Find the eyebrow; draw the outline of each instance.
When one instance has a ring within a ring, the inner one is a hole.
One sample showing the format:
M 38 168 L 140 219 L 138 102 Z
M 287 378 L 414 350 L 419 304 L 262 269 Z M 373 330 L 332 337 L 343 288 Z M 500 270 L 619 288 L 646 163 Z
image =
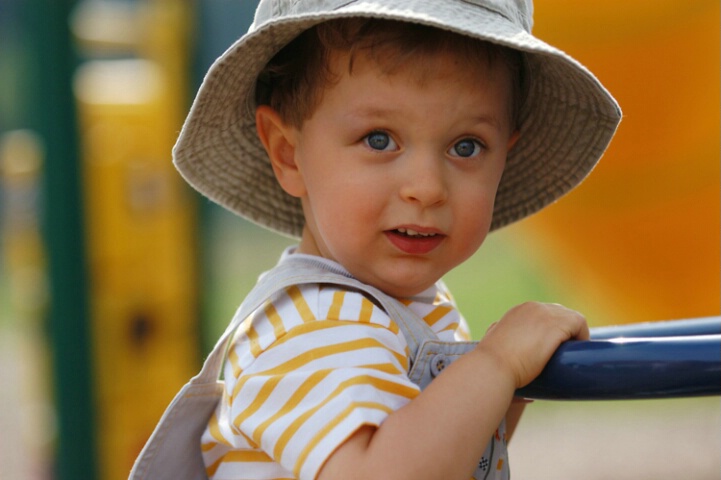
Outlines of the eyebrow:
M 384 107 L 370 106 L 362 106 L 355 109 L 351 109 L 344 114 L 344 117 L 351 118 L 381 118 L 386 116 L 399 114 L 399 109 L 388 106 Z M 488 114 L 481 113 L 481 114 L 470 116 L 472 124 L 487 124 L 498 130 L 502 128 L 502 123 L 497 116 Z
M 481 114 L 473 117 L 475 123 L 481 123 L 488 124 L 499 130 L 501 129 L 502 123 L 497 116 L 493 115 Z
M 387 107 L 365 106 L 361 106 L 357 108 L 350 108 L 345 114 L 345 116 L 352 117 L 382 117 L 394 114 L 397 114 L 399 109 L 395 108 Z

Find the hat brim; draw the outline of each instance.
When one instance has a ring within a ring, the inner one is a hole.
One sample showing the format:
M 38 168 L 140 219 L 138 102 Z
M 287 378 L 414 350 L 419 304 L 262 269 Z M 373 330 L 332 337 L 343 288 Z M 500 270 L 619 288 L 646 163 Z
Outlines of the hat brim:
M 173 151 L 175 165 L 186 180 L 201 193 L 231 211 L 267 228 L 295 238 L 300 238 L 304 223 L 300 201 L 284 192 L 276 180 L 255 128 L 255 88 L 258 75 L 275 53 L 299 34 L 317 24 L 335 18 L 363 16 L 424 24 L 506 46 L 525 52 L 530 82 L 528 95 L 521 112 L 519 139 L 509 154 L 496 197 L 491 231 L 530 215 L 555 201 L 579 184 L 594 168 L 614 134 L 621 117 L 621 111 L 614 99 L 587 69 L 563 52 L 534 37 L 517 24 L 496 12 L 461 2 L 452 2 L 453 10 L 438 7 L 437 2 L 398 0 L 390 7 L 369 9 L 365 2 L 353 2 L 328 13 L 291 16 L 259 25 L 237 41 L 212 65 L 201 86 Z

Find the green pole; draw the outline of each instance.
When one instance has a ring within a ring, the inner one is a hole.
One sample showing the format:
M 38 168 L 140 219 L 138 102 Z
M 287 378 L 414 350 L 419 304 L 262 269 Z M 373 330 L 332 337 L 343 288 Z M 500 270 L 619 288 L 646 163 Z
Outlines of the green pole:
M 91 345 L 87 275 L 84 242 L 81 188 L 82 184 L 74 97 L 72 91 L 72 77 L 77 65 L 68 22 L 75 0 L 29 0 L 23 3 L 35 59 L 34 71 L 29 86 L 31 93 L 31 123 L 44 140 L 46 153 L 43 186 L 44 203 L 43 234 L 46 243 L 50 284 L 50 306 L 47 319 L 53 377 L 53 387 L 58 423 L 58 436 L 55 455 L 55 479 L 60 480 L 97 479 L 97 462 L 94 438 L 94 411 L 91 374 Z

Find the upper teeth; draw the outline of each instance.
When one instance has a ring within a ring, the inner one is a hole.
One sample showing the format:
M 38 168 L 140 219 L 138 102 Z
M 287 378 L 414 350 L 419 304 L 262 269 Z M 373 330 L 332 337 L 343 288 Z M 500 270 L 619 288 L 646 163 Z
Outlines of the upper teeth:
M 398 232 L 411 236 L 422 236 L 426 237 L 430 236 L 434 236 L 437 234 L 433 233 L 424 233 L 416 231 L 411 229 L 405 228 L 397 228 Z

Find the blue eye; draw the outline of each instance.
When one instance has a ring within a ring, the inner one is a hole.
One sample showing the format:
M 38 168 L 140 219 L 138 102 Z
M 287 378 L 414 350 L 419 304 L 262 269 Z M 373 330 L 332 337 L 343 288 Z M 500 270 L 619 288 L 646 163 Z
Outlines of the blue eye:
M 471 157 L 476 155 L 480 153 L 482 146 L 477 140 L 466 138 L 468 139 L 463 139 L 455 143 L 451 149 L 450 148 L 449 154 L 453 156 L 464 157 Z
M 395 142 L 386 132 L 378 131 L 374 131 L 366 136 L 364 140 L 366 144 L 372 149 L 380 151 L 393 150 L 397 149 L 397 146 Z

